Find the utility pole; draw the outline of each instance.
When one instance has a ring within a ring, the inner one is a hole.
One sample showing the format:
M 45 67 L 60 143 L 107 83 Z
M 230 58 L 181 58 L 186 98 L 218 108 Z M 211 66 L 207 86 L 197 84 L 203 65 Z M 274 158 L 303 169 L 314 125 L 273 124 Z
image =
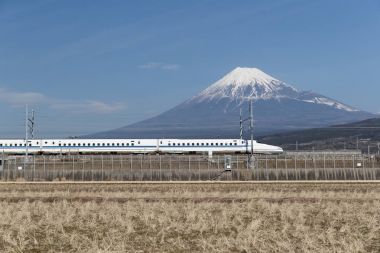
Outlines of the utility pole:
M 25 154 L 24 165 L 24 169 L 27 169 L 25 168 L 28 160 L 28 128 L 29 118 L 28 105 L 26 105 L 25 120 Z
M 31 136 L 31 139 L 34 139 L 34 131 L 35 119 L 34 121 L 35 117 L 35 112 L 33 109 L 32 112 L 31 118 L 28 119 L 29 123 L 30 123 L 29 128 Z
M 243 125 L 242 112 L 242 108 L 240 108 L 240 138 L 242 141 L 243 137 Z
M 26 105 L 25 118 L 25 154 L 24 169 L 26 166 L 28 161 L 29 149 L 29 131 L 32 139 L 34 138 L 34 132 L 35 118 L 34 120 L 35 115 L 35 111 L 33 109 L 31 117 L 29 117 L 29 110 L 28 105 Z
M 251 168 L 254 168 L 254 164 L 255 160 L 254 160 L 253 143 L 253 100 L 251 97 L 249 109 L 250 117 L 250 127 L 249 125 L 250 130 L 251 146 Z

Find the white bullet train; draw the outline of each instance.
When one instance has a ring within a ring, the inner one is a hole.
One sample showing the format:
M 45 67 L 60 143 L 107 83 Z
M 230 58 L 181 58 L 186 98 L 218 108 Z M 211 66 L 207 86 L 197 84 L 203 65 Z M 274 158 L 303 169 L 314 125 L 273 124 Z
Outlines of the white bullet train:
M 177 153 L 206 153 L 210 154 L 215 153 L 251 153 L 251 140 L 233 139 L 38 139 L 28 140 L 28 152 L 32 154 L 52 154 L 56 153 L 60 154 L 75 153 L 81 154 L 88 153 Z M 23 139 L 10 139 L 6 140 L 0 140 L 0 152 L 8 154 L 21 154 L 26 152 L 26 141 Z M 270 154 L 282 153 L 283 149 L 279 147 L 260 143 L 253 141 L 253 153 Z

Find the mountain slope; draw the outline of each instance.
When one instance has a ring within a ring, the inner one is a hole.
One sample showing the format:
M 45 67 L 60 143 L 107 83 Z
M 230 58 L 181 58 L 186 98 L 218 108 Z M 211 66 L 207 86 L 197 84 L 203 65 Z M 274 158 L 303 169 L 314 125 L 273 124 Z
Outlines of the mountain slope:
M 280 145 L 287 150 L 295 150 L 295 143 L 298 142 L 300 149 L 313 149 L 311 148 L 322 149 L 330 148 L 339 149 L 356 149 L 358 144 L 360 149 L 367 151 L 368 146 L 371 146 L 377 149 L 377 145 L 380 141 L 380 118 L 373 118 L 362 121 L 346 124 L 330 126 L 331 127 L 318 128 L 296 131 L 281 133 L 258 138 L 263 142 L 275 145 Z
M 267 74 L 256 68 L 242 68 L 238 67 L 194 97 L 171 109 L 157 116 L 119 129 L 91 135 L 91 137 L 113 138 L 118 137 L 142 138 L 173 137 L 238 137 L 239 133 L 239 112 L 242 107 L 244 115 L 248 115 L 248 102 L 253 98 L 254 104 L 255 134 L 257 135 L 288 130 L 318 127 L 355 121 L 373 117 L 370 113 L 364 112 L 345 104 L 314 92 L 299 91 L 294 87 Z

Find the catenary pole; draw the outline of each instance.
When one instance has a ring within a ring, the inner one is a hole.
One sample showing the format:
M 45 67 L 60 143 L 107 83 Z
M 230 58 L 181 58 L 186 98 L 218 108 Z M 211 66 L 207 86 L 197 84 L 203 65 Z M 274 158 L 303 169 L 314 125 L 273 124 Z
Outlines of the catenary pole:
M 243 125 L 242 112 L 242 108 L 240 108 L 240 138 L 242 141 L 243 137 Z
M 29 112 L 28 114 L 28 105 L 26 105 L 25 123 L 25 163 L 24 168 L 25 168 L 28 158 L 28 120 L 29 122 L 28 116 Z
M 249 126 L 250 130 L 251 152 L 251 168 L 254 168 L 254 161 L 253 144 L 253 100 L 251 97 L 249 109 L 250 117 L 250 128 Z

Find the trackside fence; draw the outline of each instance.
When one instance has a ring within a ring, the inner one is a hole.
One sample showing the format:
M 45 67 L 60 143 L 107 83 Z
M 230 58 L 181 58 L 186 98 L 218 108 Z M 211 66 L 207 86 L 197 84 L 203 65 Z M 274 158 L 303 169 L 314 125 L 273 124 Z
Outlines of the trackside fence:
M 361 180 L 380 180 L 380 157 L 357 154 L 300 154 L 286 155 L 258 155 L 252 159 L 246 155 L 215 155 L 211 157 L 204 155 L 95 155 L 67 155 L 63 156 L 49 155 L 29 156 L 27 160 L 24 156 L 2 156 L 0 168 L 0 180 L 5 181 L 129 181 L 196 181 L 219 180 L 237 180 L 241 181 L 252 180 Z M 226 166 L 226 156 L 230 165 Z

